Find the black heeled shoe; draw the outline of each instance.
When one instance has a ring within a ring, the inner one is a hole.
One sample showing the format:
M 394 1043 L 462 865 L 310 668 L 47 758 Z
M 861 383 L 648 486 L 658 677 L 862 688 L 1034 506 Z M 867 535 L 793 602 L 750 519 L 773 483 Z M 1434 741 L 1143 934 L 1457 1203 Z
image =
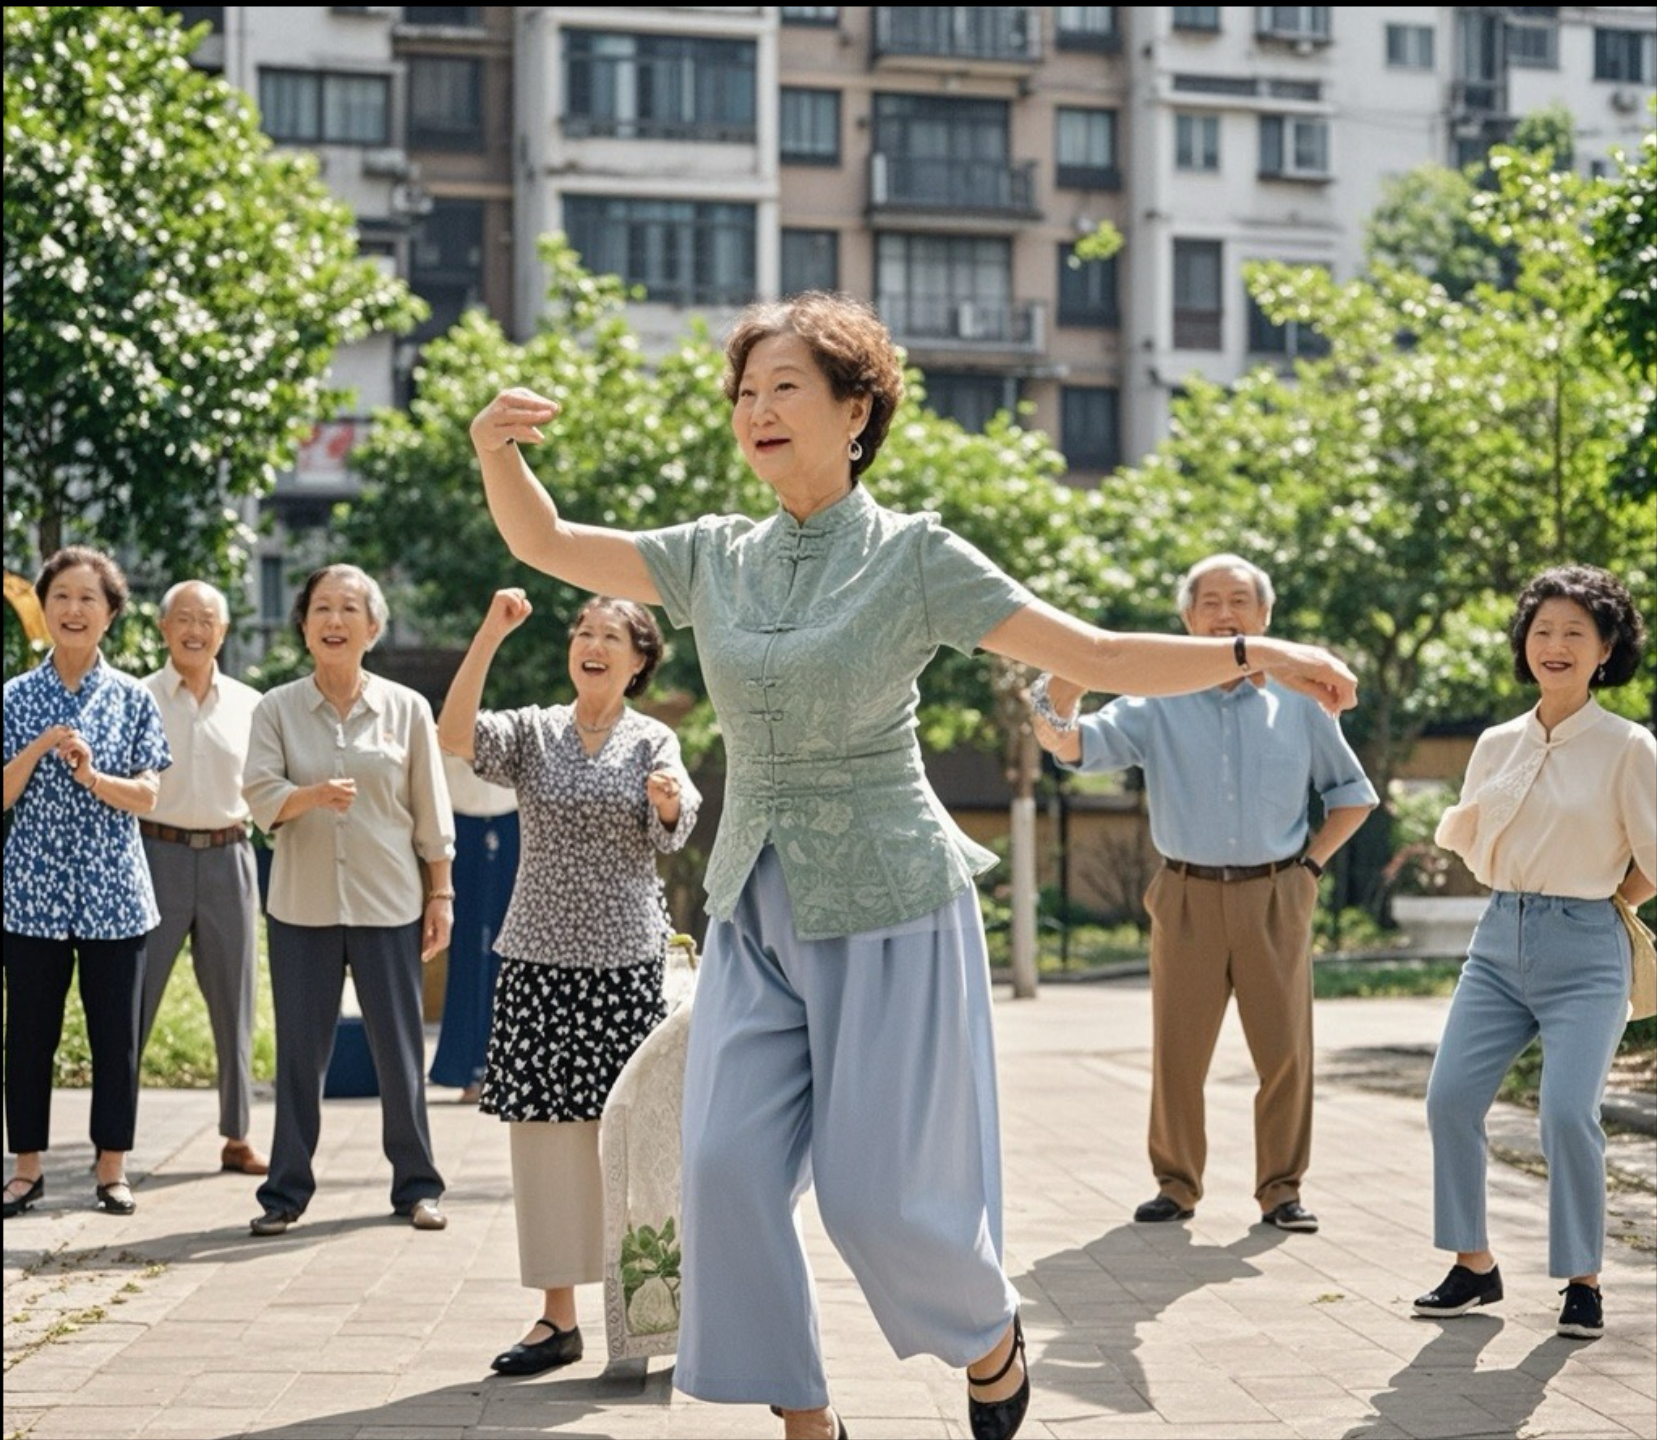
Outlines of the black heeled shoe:
M 539 1323 L 548 1327 L 552 1333 L 547 1339 L 539 1342 L 515 1344 L 492 1361 L 491 1367 L 497 1374 L 520 1376 L 537 1374 L 577 1362 L 583 1358 L 584 1344 L 578 1325 L 562 1331 L 551 1320 L 544 1317 Z
M 836 1440 L 849 1440 L 848 1433 L 843 1420 L 836 1409 L 834 1414 L 837 1426 Z M 772 1413 L 779 1418 L 783 1418 L 784 1414 L 783 1408 L 774 1404 L 769 1407 Z
M 1011 1440 L 1017 1433 L 1027 1413 L 1031 1391 L 1020 1315 L 1016 1311 L 1013 1323 L 1013 1342 L 1005 1363 L 993 1376 L 978 1380 L 968 1375 L 969 1395 L 968 1399 L 970 1427 L 974 1440 Z M 981 1402 L 970 1395 L 970 1386 L 989 1387 L 1001 1381 L 1009 1371 L 1016 1357 L 1023 1364 L 1024 1374 L 1020 1388 L 1011 1396 L 995 1402 Z

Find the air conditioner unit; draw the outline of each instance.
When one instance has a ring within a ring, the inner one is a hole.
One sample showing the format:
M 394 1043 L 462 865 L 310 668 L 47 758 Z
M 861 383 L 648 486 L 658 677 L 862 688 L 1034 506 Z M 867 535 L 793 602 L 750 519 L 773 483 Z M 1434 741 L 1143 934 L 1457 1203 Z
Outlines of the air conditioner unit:
M 405 151 L 399 148 L 364 149 L 361 156 L 361 166 L 363 175 L 402 180 L 411 179 L 416 173 L 416 166 Z
M 430 192 L 418 183 L 410 181 L 400 181 L 391 188 L 391 208 L 394 213 L 417 218 L 430 214 L 434 207 L 434 198 Z
M 1609 97 L 1612 108 L 1620 112 L 1628 113 L 1640 108 L 1640 96 L 1638 91 L 1632 88 L 1619 87 L 1611 92 Z
M 1295 40 L 1293 44 L 1293 49 L 1296 54 L 1303 55 L 1308 55 L 1313 53 L 1316 47 L 1311 39 L 1302 37 Z

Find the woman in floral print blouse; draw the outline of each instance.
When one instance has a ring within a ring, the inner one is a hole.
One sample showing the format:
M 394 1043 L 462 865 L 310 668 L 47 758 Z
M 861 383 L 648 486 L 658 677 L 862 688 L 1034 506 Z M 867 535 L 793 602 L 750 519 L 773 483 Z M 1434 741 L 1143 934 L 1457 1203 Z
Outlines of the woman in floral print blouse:
M 4 851 L 4 969 L 7 991 L 5 1080 L 8 1139 L 18 1161 L 3 1195 L 6 1219 L 30 1209 L 45 1194 L 42 1154 L 48 1147 L 53 1068 L 70 980 L 77 970 L 92 1058 L 91 1142 L 97 1148 L 95 1203 L 105 1213 L 128 1215 L 136 1209 L 123 1164 L 133 1142 L 137 1100 L 138 1026 L 146 937 L 160 919 L 136 821 L 156 803 L 160 771 L 172 763 L 159 712 L 147 688 L 104 662 L 100 644 L 129 597 L 124 575 L 111 558 L 85 547 L 68 547 L 48 559 L 36 583 L 53 646 L 43 663 L 3 686 L 4 808 L 16 814 Z

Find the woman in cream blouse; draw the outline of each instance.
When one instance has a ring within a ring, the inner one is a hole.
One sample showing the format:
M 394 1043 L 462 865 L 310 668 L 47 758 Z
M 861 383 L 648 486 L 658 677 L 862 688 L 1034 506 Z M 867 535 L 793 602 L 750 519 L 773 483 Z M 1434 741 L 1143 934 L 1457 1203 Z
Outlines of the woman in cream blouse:
M 1461 803 L 1445 812 L 1437 842 L 1459 854 L 1492 894 L 1463 966 L 1429 1084 L 1427 1106 L 1434 1151 L 1435 1244 L 1456 1253 L 1456 1263 L 1437 1288 L 1415 1301 L 1416 1314 L 1450 1317 L 1502 1299 L 1502 1283 L 1486 1230 L 1484 1120 L 1505 1071 L 1534 1036 L 1541 1035 L 1546 1078 L 1541 1095 L 1541 1137 L 1549 1168 L 1549 1274 L 1566 1280 L 1559 1334 L 1592 1339 L 1605 1330 L 1598 1280 L 1604 1244 L 1605 1180 L 1599 1104 L 1628 1011 L 1630 942 L 1610 897 L 1615 891 L 1637 906 L 1657 889 L 1657 743 L 1649 731 L 1600 708 L 1592 688 L 1625 683 L 1635 674 L 1645 641 L 1643 622 L 1626 589 L 1612 575 L 1591 566 L 1547 570 L 1524 587 L 1509 631 L 1517 677 L 1541 692 L 1532 711 L 1482 734 L 1469 764 Z

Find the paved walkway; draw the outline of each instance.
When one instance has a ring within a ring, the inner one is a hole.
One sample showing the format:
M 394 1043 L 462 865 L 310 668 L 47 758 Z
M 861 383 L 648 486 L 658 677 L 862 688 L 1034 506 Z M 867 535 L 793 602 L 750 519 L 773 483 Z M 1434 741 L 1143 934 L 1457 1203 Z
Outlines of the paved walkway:
M 1151 1192 L 1143 1151 L 1148 1082 L 1148 995 L 1141 982 L 1046 988 L 1039 1002 L 997 1001 L 1006 1138 L 1008 1266 L 1022 1294 L 1036 1389 L 1025 1436 L 1126 1437 L 1657 1437 L 1657 1236 L 1650 1137 L 1617 1139 L 1612 1160 L 1630 1183 L 1617 1191 L 1605 1279 L 1610 1333 L 1593 1344 L 1556 1338 L 1557 1284 L 1545 1275 L 1545 1186 L 1529 1169 L 1499 1163 L 1491 1171 L 1491 1219 L 1508 1291 L 1502 1306 L 1448 1323 L 1411 1319 L 1407 1304 L 1446 1268 L 1430 1245 L 1429 1154 L 1419 1099 L 1371 1088 L 1418 1061 L 1439 1033 L 1445 1000 L 1320 1001 L 1318 1135 L 1305 1198 L 1323 1220 L 1322 1234 L 1296 1237 L 1260 1227 L 1252 1200 L 1251 1071 L 1234 1018 L 1228 1022 L 1209 1083 L 1210 1191 L 1189 1225 L 1137 1227 L 1127 1217 Z M 779 1426 L 761 1407 L 708 1407 L 674 1393 L 663 1361 L 605 1371 L 598 1287 L 581 1292 L 590 1359 L 568 1370 L 520 1381 L 489 1376 L 487 1359 L 519 1334 L 536 1309 L 518 1285 L 505 1138 L 499 1125 L 438 1093 L 431 1110 L 438 1156 L 449 1181 L 449 1230 L 425 1235 L 389 1218 L 377 1101 L 329 1101 L 317 1167 L 323 1185 L 305 1222 L 280 1240 L 250 1240 L 254 1181 L 218 1173 L 211 1093 L 146 1091 L 141 1105 L 135 1217 L 93 1214 L 85 1142 L 52 1151 L 46 1204 L 5 1227 L 5 1434 L 34 1437 L 376 1437 L 772 1437 Z M 926 1359 L 897 1362 L 883 1343 L 853 1283 L 808 1211 L 835 1400 L 857 1438 L 966 1436 L 961 1377 Z M 1535 1117 L 1502 1106 L 1492 1137 L 1517 1159 L 1535 1148 Z M 84 1135 L 86 1094 L 58 1095 L 56 1134 Z M 255 1135 L 269 1136 L 269 1102 L 255 1112 Z

